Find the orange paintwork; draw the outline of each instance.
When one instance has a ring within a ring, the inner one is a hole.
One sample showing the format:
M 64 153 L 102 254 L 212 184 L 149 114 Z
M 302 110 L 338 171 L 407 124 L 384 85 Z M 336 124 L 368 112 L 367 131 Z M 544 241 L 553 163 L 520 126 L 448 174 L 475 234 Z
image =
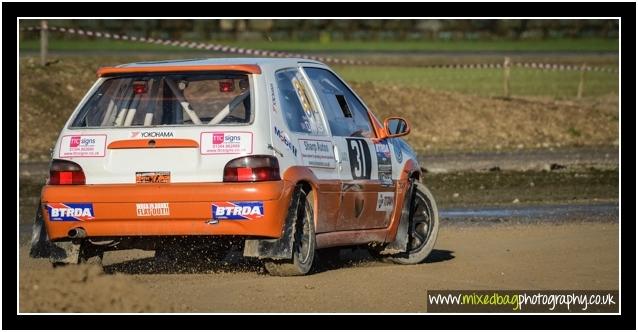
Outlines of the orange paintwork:
M 376 205 L 379 192 L 395 192 L 395 187 L 389 187 L 383 186 L 381 182 L 377 180 L 351 180 L 343 182 L 343 187 L 347 189 L 342 193 L 342 197 L 338 225 L 337 230 L 341 231 L 348 230 L 373 229 L 378 229 L 388 227 L 389 221 L 385 211 L 376 211 Z M 357 212 L 356 206 L 358 201 L 362 205 L 359 217 Z
M 341 193 L 342 180 L 318 180 L 309 168 L 298 166 L 290 167 L 283 176 L 284 181 L 273 181 L 250 183 L 192 183 L 59 186 L 45 185 L 42 191 L 42 209 L 48 234 L 53 241 L 65 238 L 71 228 L 82 227 L 90 237 L 127 236 L 226 235 L 261 236 L 275 238 L 280 236 L 295 185 L 301 181 L 309 183 L 314 192 L 315 222 L 317 237 L 317 248 L 372 242 L 391 242 L 395 239 L 410 173 L 419 172 L 417 164 L 413 160 L 408 160 L 394 188 L 384 188 L 374 182 L 361 186 L 362 192 L 366 192 L 366 201 L 376 198 L 376 192 L 396 190 L 395 208 L 390 217 L 384 224 L 373 224 L 371 220 L 377 217 L 375 209 L 367 208 L 358 219 L 364 229 L 341 229 L 345 218 L 339 211 L 352 211 L 354 202 Z M 208 224 L 212 216 L 211 203 L 217 201 L 264 201 L 264 217 L 249 221 L 221 221 L 217 224 Z M 50 221 L 46 209 L 48 203 L 70 203 L 88 202 L 93 203 L 95 220 L 71 222 Z M 136 203 L 160 203 L 169 202 L 170 216 L 140 217 L 136 214 Z
M 310 169 L 306 167 L 297 166 L 289 167 L 283 175 L 283 179 L 288 182 L 294 183 L 305 182 L 309 183 L 315 193 L 314 197 L 315 223 L 315 232 L 320 233 L 334 231 L 337 226 L 340 198 L 341 181 L 337 180 L 318 180 Z
M 189 139 L 128 139 L 126 140 L 120 140 L 111 142 L 107 147 L 109 149 L 125 149 L 148 148 L 199 148 L 199 143 L 193 140 Z M 153 141 L 154 143 L 150 142 Z
M 340 210 L 352 211 L 354 207 L 354 199 L 349 203 L 345 197 L 342 198 L 341 190 L 342 180 L 317 180 L 312 171 L 305 167 L 296 166 L 290 168 L 283 176 L 286 182 L 295 183 L 302 181 L 309 182 L 315 192 L 315 225 L 317 244 L 317 249 L 344 245 L 361 244 L 371 242 L 391 242 L 395 239 L 408 186 L 409 175 L 415 172 L 420 172 L 416 163 L 408 159 L 399 180 L 395 182 L 395 186 L 391 188 L 380 187 L 380 183 L 362 184 L 362 189 L 372 194 L 366 200 L 373 198 L 376 205 L 377 191 L 390 191 L 394 190 L 399 193 L 395 198 L 395 208 L 387 222 L 382 227 L 352 230 L 338 229 L 339 225 L 343 223 L 343 219 L 339 214 Z M 358 222 L 368 222 L 374 213 L 381 213 L 371 208 L 367 213 L 364 211 Z
M 238 71 L 253 74 L 261 74 L 261 69 L 258 65 L 246 64 L 239 64 L 235 65 L 208 65 L 186 66 L 155 66 L 133 67 L 103 67 L 98 69 L 97 76 L 100 77 L 108 76 L 117 74 L 140 73 L 178 72 L 209 71 Z
M 262 236 L 275 238 L 280 236 L 287 211 L 294 184 L 284 181 L 268 181 L 251 183 L 201 183 L 141 184 L 62 186 L 44 186 L 42 193 L 42 208 L 49 237 L 54 240 L 65 238 L 72 227 L 83 227 L 89 236 L 148 236 L 171 235 L 237 235 Z M 221 221 L 217 224 L 207 224 L 212 216 L 211 203 L 217 201 L 264 201 L 264 217 L 254 220 L 232 221 Z M 89 202 L 93 204 L 95 220 L 74 222 L 50 221 L 46 209 L 46 203 L 67 203 L 70 202 Z M 170 215 L 157 217 L 137 217 L 136 203 L 155 203 L 169 203 Z
M 364 244 L 372 242 L 384 242 L 389 229 L 372 229 L 370 230 L 342 231 L 318 234 L 316 236 L 316 247 L 320 249 L 325 248 L 351 245 Z

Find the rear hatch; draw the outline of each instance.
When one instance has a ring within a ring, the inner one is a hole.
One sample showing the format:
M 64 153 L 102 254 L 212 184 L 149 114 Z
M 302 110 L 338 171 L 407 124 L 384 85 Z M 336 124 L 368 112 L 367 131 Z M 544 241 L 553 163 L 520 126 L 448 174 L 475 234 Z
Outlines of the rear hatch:
M 254 75 L 232 70 L 225 71 L 152 73 L 121 73 L 114 76 L 102 78 L 71 121 L 58 142 L 54 157 L 75 162 L 81 166 L 86 176 L 86 184 L 178 183 L 191 182 L 222 182 L 224 166 L 227 162 L 240 156 L 254 153 L 255 111 Z

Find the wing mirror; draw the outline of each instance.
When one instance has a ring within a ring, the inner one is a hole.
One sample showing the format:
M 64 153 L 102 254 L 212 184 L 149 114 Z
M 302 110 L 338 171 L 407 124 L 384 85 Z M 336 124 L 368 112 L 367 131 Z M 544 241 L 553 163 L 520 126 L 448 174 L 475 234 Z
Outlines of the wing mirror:
M 391 138 L 404 136 L 410 133 L 410 128 L 406 120 L 402 118 L 398 117 L 389 117 L 384 120 L 385 136 L 384 138 Z

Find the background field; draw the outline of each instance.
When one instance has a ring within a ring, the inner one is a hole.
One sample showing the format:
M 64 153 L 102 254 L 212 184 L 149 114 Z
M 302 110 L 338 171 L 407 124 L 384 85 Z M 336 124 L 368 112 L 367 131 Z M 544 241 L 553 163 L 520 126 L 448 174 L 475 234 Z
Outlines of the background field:
M 459 69 L 427 68 L 416 66 L 339 66 L 332 66 L 356 91 L 379 118 L 398 114 L 406 117 L 414 129 L 406 138 L 418 151 L 429 153 L 439 151 L 483 151 L 509 149 L 546 148 L 573 146 L 618 145 L 618 74 L 606 72 L 587 72 L 583 98 L 576 99 L 580 73 L 576 71 L 559 71 L 512 68 L 511 81 L 511 98 L 503 98 L 503 75 L 501 69 Z M 178 53 L 135 56 L 127 54 L 112 56 L 53 54 L 47 66 L 40 66 L 37 57 L 29 55 L 20 58 L 20 160 L 48 160 L 49 151 L 65 121 L 95 79 L 95 72 L 100 66 L 113 65 L 134 61 L 185 58 Z M 610 59 L 608 64 L 618 60 Z
M 534 52 L 565 52 L 618 51 L 618 39 L 609 39 L 597 38 L 575 39 L 527 40 L 520 41 L 512 40 L 497 40 L 457 41 L 453 40 L 407 41 L 334 41 L 327 42 L 315 41 L 279 41 L 257 40 L 246 41 L 234 40 L 210 40 L 211 43 L 229 45 L 247 48 L 279 51 L 306 52 L 412 52 L 426 51 L 447 52 L 462 51 L 493 52 L 497 51 Z M 87 39 L 52 39 L 49 45 L 52 51 L 167 51 L 174 52 L 179 50 L 179 48 L 168 46 L 121 41 Z M 39 51 L 39 39 L 28 39 L 21 42 L 20 51 Z

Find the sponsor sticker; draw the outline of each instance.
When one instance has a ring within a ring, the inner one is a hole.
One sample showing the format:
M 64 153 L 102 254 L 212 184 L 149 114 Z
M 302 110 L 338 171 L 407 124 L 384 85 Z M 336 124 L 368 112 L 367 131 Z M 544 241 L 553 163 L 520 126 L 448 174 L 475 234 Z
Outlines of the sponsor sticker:
M 157 172 L 136 172 L 136 183 L 170 183 L 170 172 L 166 171 L 161 171 Z
M 62 137 L 59 151 L 60 157 L 104 157 L 105 155 L 106 141 L 107 135 L 68 135 Z
M 136 212 L 137 216 L 141 217 L 152 216 L 169 216 L 170 212 L 169 203 L 136 203 Z
M 242 201 L 240 202 L 225 201 L 221 202 L 212 202 L 212 218 L 218 220 L 253 220 L 261 218 L 264 216 L 264 207 L 262 201 Z
M 95 218 L 95 216 L 92 203 L 50 203 L 46 205 L 46 206 L 50 221 L 87 221 L 91 220 Z
M 200 153 L 205 155 L 210 154 L 248 154 L 252 153 L 253 145 L 253 132 L 223 132 L 203 132 L 200 136 Z
M 175 133 L 172 131 L 152 131 L 148 132 L 142 131 L 135 131 L 131 132 L 131 138 L 171 138 L 175 137 Z
M 392 173 L 391 152 L 388 143 L 384 141 L 380 143 L 375 144 L 375 149 L 377 157 L 378 167 L 378 176 L 380 181 L 385 185 L 392 185 Z
M 287 133 L 275 126 L 274 129 L 275 134 L 284 144 L 293 154 L 296 158 L 297 154 L 297 149 L 292 142 L 289 137 Z
M 379 192 L 376 207 L 376 211 L 381 211 L 390 212 L 393 210 L 394 202 L 394 193 L 392 192 Z
M 335 168 L 336 162 L 334 155 L 333 143 L 331 141 L 299 139 L 300 152 L 303 165 L 314 167 Z

